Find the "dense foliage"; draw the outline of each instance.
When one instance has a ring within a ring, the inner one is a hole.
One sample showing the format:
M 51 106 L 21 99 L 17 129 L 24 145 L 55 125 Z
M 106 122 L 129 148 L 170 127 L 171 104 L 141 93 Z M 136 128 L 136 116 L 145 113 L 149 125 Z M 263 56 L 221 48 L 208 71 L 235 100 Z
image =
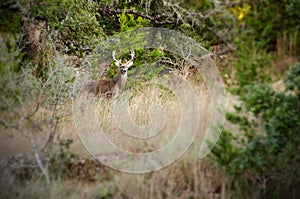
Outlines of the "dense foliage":
M 297 35 L 299 30 L 299 21 L 290 8 L 296 8 L 297 3 L 293 1 L 262 1 L 256 4 L 243 4 L 244 9 L 239 9 L 241 13 L 236 15 L 240 22 L 239 36 L 233 40 L 236 46 L 235 57 L 230 62 L 234 71 L 232 80 L 228 89 L 231 93 L 239 96 L 240 104 L 235 106 L 235 112 L 228 112 L 226 117 L 229 122 L 238 126 L 239 130 L 234 132 L 224 129 L 219 141 L 211 155 L 233 179 L 235 190 L 235 197 L 262 198 L 272 198 L 293 197 L 286 195 L 287 191 L 291 193 L 299 187 L 299 171 L 300 165 L 299 156 L 300 136 L 299 125 L 300 119 L 299 108 L 299 70 L 300 64 L 282 63 L 287 56 L 299 56 L 299 39 L 292 34 Z M 283 78 L 284 73 L 285 90 L 277 91 L 271 86 L 274 79 Z M 281 45 L 283 39 L 285 44 Z
M 300 89 L 300 83 L 299 79 L 300 75 L 300 65 L 299 63 L 287 73 L 285 84 L 287 89 L 283 92 L 277 92 L 265 83 L 258 83 L 247 87 L 247 97 L 242 97 L 243 103 L 238 109 L 240 113 L 227 113 L 227 119 L 231 122 L 240 125 L 241 133 L 236 134 L 224 131 L 221 136 L 219 143 L 213 150 L 213 155 L 218 163 L 219 162 L 234 179 L 240 182 L 240 186 L 244 186 L 243 189 L 256 194 L 256 197 L 277 198 L 281 198 L 288 191 L 295 187 L 299 184 L 299 178 L 300 158 L 299 154 L 300 140 Z M 243 109 L 250 112 L 258 119 L 263 132 L 259 132 L 256 122 L 251 121 L 241 114 Z

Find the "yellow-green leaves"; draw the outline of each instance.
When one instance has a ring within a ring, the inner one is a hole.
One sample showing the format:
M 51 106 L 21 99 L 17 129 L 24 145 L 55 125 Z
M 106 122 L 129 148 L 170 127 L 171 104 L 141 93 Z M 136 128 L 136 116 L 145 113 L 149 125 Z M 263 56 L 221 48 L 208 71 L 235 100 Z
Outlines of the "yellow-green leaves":
M 239 21 L 243 21 L 244 18 L 249 14 L 251 7 L 249 4 L 245 3 L 243 4 L 241 5 L 243 6 L 233 6 L 235 7 L 231 8 L 231 11 Z

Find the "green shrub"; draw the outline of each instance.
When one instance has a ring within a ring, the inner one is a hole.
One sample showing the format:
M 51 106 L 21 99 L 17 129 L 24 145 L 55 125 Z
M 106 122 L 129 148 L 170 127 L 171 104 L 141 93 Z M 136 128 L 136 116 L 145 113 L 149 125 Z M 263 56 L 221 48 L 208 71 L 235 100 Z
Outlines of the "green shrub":
M 286 84 L 286 91 L 278 93 L 266 84 L 258 83 L 247 86 L 247 97 L 242 98 L 242 111 L 243 109 L 257 117 L 263 129 L 264 133 L 258 133 L 256 128 L 257 126 L 239 113 L 227 115 L 227 119 L 231 122 L 237 124 L 241 127 L 241 133 L 236 134 L 226 131 L 223 132 L 217 146 L 213 149 L 212 156 L 234 179 L 240 183 L 239 187 L 242 191 L 240 194 L 244 197 L 248 194 L 258 191 L 259 198 L 281 198 L 286 192 L 291 190 L 295 184 L 299 184 L 300 174 L 299 170 L 300 166 L 299 148 L 300 144 L 300 63 L 297 63 L 295 67 L 288 72 L 285 80 Z
M 51 29 L 54 33 L 55 39 L 58 39 L 58 45 L 66 46 L 67 53 L 76 55 L 81 58 L 86 50 L 93 49 L 102 39 L 106 37 L 99 23 L 98 18 L 98 4 L 94 1 L 68 0 L 44 0 L 40 1 L 38 0 L 32 5 L 30 12 L 33 18 L 45 20 Z

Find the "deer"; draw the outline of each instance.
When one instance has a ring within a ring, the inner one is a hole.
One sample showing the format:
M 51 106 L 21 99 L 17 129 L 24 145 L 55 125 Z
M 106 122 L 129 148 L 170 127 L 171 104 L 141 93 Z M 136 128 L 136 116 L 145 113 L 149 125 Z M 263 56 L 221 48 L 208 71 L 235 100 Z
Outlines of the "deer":
M 123 62 L 123 60 L 121 59 L 117 60 L 115 56 L 116 56 L 116 52 L 115 49 L 112 53 L 112 57 L 115 62 L 115 64 L 118 68 L 118 73 L 117 77 L 111 79 L 103 80 L 90 80 L 86 85 L 84 89 L 87 93 L 93 93 L 95 97 L 100 97 L 104 95 L 105 97 L 114 99 L 118 97 L 120 94 L 127 80 L 127 72 L 129 68 L 133 65 L 133 62 L 135 54 L 134 50 L 131 50 L 130 54 L 131 58 L 127 61 Z

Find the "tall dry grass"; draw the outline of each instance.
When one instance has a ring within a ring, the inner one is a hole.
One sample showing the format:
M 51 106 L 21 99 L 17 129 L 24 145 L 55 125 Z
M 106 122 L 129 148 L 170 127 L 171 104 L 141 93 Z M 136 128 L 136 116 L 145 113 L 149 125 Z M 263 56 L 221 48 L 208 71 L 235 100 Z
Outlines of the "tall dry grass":
M 2 194 L 1 198 L 225 198 L 229 196 L 227 181 L 229 179 L 216 165 L 213 161 L 207 158 L 201 159 L 197 158 L 201 143 L 207 130 L 210 121 L 212 108 L 209 93 L 205 84 L 200 77 L 194 77 L 191 83 L 197 97 L 200 112 L 199 125 L 197 135 L 193 144 L 185 154 L 178 160 L 166 168 L 154 172 L 143 174 L 130 174 L 117 171 L 112 169 L 108 169 L 105 179 L 101 174 L 95 176 L 94 182 L 73 179 L 65 180 L 53 179 L 50 185 L 46 185 L 41 179 L 33 179 L 21 185 L 8 186 Z M 151 122 L 150 118 L 149 111 L 153 105 L 161 105 L 165 110 L 166 122 L 163 128 L 159 129 L 160 125 L 156 125 L 159 130 L 158 134 L 148 139 L 143 140 L 134 138 L 125 134 L 118 126 L 114 118 L 113 102 L 105 99 L 96 99 L 92 105 L 86 109 L 75 109 L 80 117 L 82 124 L 90 124 L 88 111 L 93 111 L 99 126 L 101 126 L 106 136 L 116 145 L 126 150 L 133 152 L 150 152 L 158 149 L 164 146 L 174 137 L 181 119 L 181 107 L 175 95 L 171 92 L 156 85 L 149 84 L 145 84 L 145 86 L 131 91 L 132 95 L 129 102 L 130 116 L 133 122 L 140 126 L 147 125 Z M 59 138 L 70 138 L 75 141 L 71 146 L 71 151 L 81 157 L 90 158 L 91 156 L 83 146 L 76 131 L 77 131 L 75 123 L 71 118 L 66 118 L 63 123 L 59 124 Z M 81 136 L 89 136 L 90 132 L 86 131 Z

